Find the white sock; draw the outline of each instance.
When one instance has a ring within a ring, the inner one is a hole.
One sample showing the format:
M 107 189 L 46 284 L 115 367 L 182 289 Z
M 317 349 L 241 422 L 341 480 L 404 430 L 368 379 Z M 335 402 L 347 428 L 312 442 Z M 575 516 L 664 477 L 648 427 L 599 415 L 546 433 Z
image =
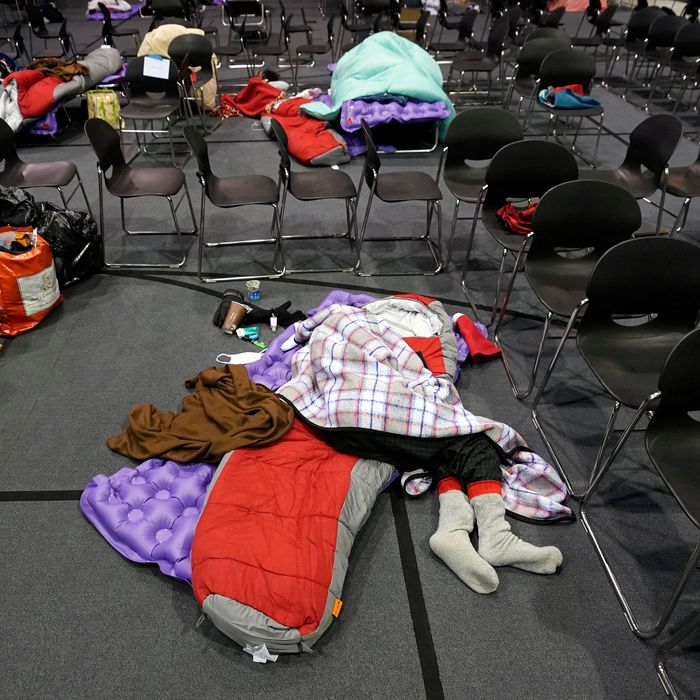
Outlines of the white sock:
M 512 533 L 510 525 L 505 517 L 505 509 L 501 495 L 488 493 L 471 498 L 478 528 L 479 542 L 478 551 L 482 558 L 494 566 L 512 566 L 530 572 L 542 574 L 553 574 L 562 563 L 563 557 L 559 549 L 552 546 L 538 547 L 522 540 Z
M 458 490 L 449 490 L 439 495 L 440 508 L 438 529 L 429 540 L 431 549 L 469 588 L 479 593 L 491 593 L 497 589 L 499 581 L 496 572 L 476 551 L 472 545 L 469 537 L 474 525 L 474 517 L 471 506 L 464 493 Z

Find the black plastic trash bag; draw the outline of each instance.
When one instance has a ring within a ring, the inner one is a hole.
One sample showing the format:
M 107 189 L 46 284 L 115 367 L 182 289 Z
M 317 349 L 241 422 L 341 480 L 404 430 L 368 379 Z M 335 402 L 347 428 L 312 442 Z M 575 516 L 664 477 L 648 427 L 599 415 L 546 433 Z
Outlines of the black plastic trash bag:
M 31 195 L 20 189 L 0 186 L 0 225 L 29 226 L 36 228 L 39 234 L 48 242 L 53 255 L 59 286 L 63 288 L 71 284 L 85 279 L 101 269 L 103 258 L 101 242 L 95 222 L 89 214 L 62 209 L 50 203 L 44 202 L 37 203 Z

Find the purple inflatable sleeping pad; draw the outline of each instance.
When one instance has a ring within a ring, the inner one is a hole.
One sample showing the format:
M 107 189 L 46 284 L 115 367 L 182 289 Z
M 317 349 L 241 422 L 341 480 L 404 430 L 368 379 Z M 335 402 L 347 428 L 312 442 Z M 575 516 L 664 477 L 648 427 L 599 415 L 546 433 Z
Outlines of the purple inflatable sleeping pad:
M 132 5 L 128 11 L 124 11 L 110 10 L 110 16 L 112 20 L 119 21 L 130 19 L 139 13 L 139 12 L 146 4 L 145 0 L 144 1 L 134 5 Z M 87 20 L 99 21 L 103 21 L 103 16 L 102 11 L 98 10 L 94 12 L 86 12 L 85 16 Z
M 133 562 L 157 564 L 163 574 L 191 583 L 191 545 L 196 524 L 216 467 L 208 464 L 181 464 L 161 459 L 151 459 L 135 467 L 126 467 L 111 476 L 99 474 L 88 483 L 80 499 L 81 511 L 100 533 L 118 552 Z M 291 360 L 298 347 L 283 352 L 280 345 L 295 332 L 292 326 L 276 336 L 261 359 L 246 366 L 252 380 L 274 390 L 291 378 Z M 376 299 L 372 296 L 333 290 L 319 306 L 308 311 L 309 316 L 334 303 L 360 307 Z M 460 367 L 468 355 L 467 345 L 460 334 L 456 333 L 458 354 L 455 381 L 459 375 Z M 479 326 L 482 333 L 486 335 L 485 327 Z

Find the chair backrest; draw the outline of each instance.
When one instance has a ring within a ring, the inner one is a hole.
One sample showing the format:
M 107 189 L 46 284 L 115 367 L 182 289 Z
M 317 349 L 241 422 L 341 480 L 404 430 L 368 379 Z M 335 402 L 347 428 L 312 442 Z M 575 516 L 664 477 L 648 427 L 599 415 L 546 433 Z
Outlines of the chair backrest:
M 327 45 L 331 50 L 334 40 L 334 33 L 335 17 L 334 15 L 330 15 L 327 22 L 326 26 L 327 32 Z M 286 28 L 288 31 L 288 26 Z
M 517 4 L 507 9 L 503 16 L 508 21 L 508 36 L 514 39 L 517 33 L 520 20 L 522 16 L 522 9 Z
M 474 25 L 479 13 L 474 9 L 466 9 L 462 15 L 458 28 L 458 39 L 461 41 L 465 41 L 472 37 Z
M 561 22 L 566 10 L 565 6 L 561 6 L 550 12 L 545 12 L 540 19 L 538 25 L 541 27 L 557 27 Z
M 647 38 L 648 41 L 647 48 L 664 47 L 670 47 L 674 45 L 677 34 L 685 27 L 689 26 L 690 22 L 686 18 L 673 15 L 664 15 L 653 21 L 650 26 Z
M 655 6 L 653 7 L 645 7 L 634 12 L 631 15 L 626 28 L 626 35 L 625 40 L 629 42 L 636 41 L 642 41 L 647 38 L 648 32 L 652 23 L 658 18 L 666 15 L 661 8 Z
M 288 150 L 288 141 L 286 133 L 281 125 L 274 117 L 271 121 L 271 129 L 278 144 L 278 148 L 280 157 L 280 162 L 279 166 L 280 176 L 283 179 L 287 178 L 291 171 L 291 159 Z
M 0 118 L 0 160 L 4 161 L 4 170 L 8 170 L 13 165 L 22 162 L 17 153 L 14 139 L 15 135 L 11 127 L 4 120 Z
M 36 5 L 27 4 L 25 8 L 30 27 L 35 32 L 45 32 L 46 28 L 42 12 Z
M 588 6 L 585 12 L 585 16 L 587 20 L 591 23 L 595 23 L 600 15 L 602 8 L 602 4 L 601 0 L 589 0 Z
M 662 319 L 668 319 L 687 324 L 689 329 L 694 326 L 700 307 L 700 276 L 697 272 L 700 268 L 700 246 L 678 239 L 654 236 L 636 238 L 618 244 L 606 252 L 598 262 L 590 278 L 586 294 L 590 302 L 582 323 L 616 315 L 636 315 L 657 314 Z
M 211 169 L 208 151 L 208 147 L 204 138 L 197 128 L 191 125 L 184 127 L 183 133 L 184 137 L 197 161 L 199 171 L 202 175 L 204 179 L 206 192 L 209 194 L 212 182 L 216 179 Z
M 263 4 L 260 0 L 226 0 L 224 7 L 227 15 L 230 22 L 235 25 L 237 20 L 243 17 L 247 17 L 250 24 L 255 24 L 254 20 L 263 20 L 265 11 Z
M 151 6 L 155 18 L 159 19 L 172 17 L 186 19 L 190 16 L 187 8 L 182 0 L 152 0 Z
M 110 9 L 102 2 L 98 2 L 98 7 L 102 15 L 102 33 L 103 37 L 110 37 L 113 31 L 113 28 Z
M 445 144 L 448 148 L 448 160 L 470 160 L 477 161 L 491 159 L 502 148 L 506 145 L 523 139 L 523 132 L 521 124 L 515 115 L 503 108 L 486 106 L 468 109 L 459 113 L 450 123 L 445 138 Z
M 168 47 L 168 54 L 179 69 L 181 79 L 189 77 L 189 69 L 200 67 L 200 77 L 203 78 L 212 73 L 212 57 L 214 52 L 211 42 L 207 37 L 196 34 L 182 34 L 171 41 Z
M 596 59 L 592 54 L 574 49 L 563 49 L 549 54 L 543 59 L 539 72 L 541 87 L 560 87 L 573 84 L 578 84 L 582 85 L 585 93 L 589 93 L 596 71 Z
M 692 23 L 682 28 L 675 38 L 672 54 L 672 59 L 693 58 L 700 56 L 700 24 L 696 23 Z
M 653 172 L 658 186 L 663 171 L 670 159 L 682 135 L 683 127 L 681 121 L 670 115 L 654 115 L 641 122 L 630 134 L 628 147 L 623 166 L 637 170 L 644 166 Z
M 608 5 L 608 7 L 600 13 L 595 21 L 596 34 L 603 35 L 607 33 L 610 29 L 613 18 L 618 8 L 618 5 Z
M 505 41 L 509 28 L 508 21 L 505 17 L 501 17 L 494 22 L 487 38 L 486 55 L 493 58 L 498 57 L 503 53 L 505 46 Z
M 566 32 L 560 28 L 550 27 L 536 27 L 528 34 L 525 40 L 525 44 L 536 39 L 560 39 L 562 44 L 563 44 L 565 40 L 570 44 L 571 42 L 570 38 Z
M 142 56 L 129 60 L 126 71 L 126 79 L 131 97 L 144 95 L 146 93 L 163 93 L 173 96 L 179 96 L 179 92 L 177 83 L 179 74 L 177 66 L 171 59 L 163 57 L 160 59 L 168 62 L 168 78 L 166 79 L 144 75 L 144 64 L 147 56 Z
M 569 43 L 568 38 L 555 37 L 547 38 L 534 39 L 526 43 L 518 55 L 516 69 L 516 77 L 537 76 L 539 74 L 540 67 L 546 56 L 555 51 L 569 48 Z
M 700 355 L 700 328 L 696 328 L 683 337 L 672 350 L 665 363 L 659 378 L 659 388 L 662 393 L 657 412 L 665 414 L 669 411 L 695 411 L 700 410 L 700 372 L 698 372 L 698 359 Z
M 374 186 L 375 182 L 375 177 L 379 172 L 381 164 L 372 136 L 370 128 L 366 121 L 362 119 L 361 124 L 365 140 L 366 150 L 365 161 L 363 167 L 363 176 L 370 188 Z
M 97 156 L 100 167 L 105 175 L 109 169 L 113 169 L 112 175 L 108 178 L 106 176 L 107 183 L 115 173 L 127 168 L 121 146 L 119 133 L 107 122 L 98 118 L 89 118 L 85 123 L 84 130 L 93 150 Z
M 552 141 L 534 140 L 527 140 L 507 144 L 496 153 L 486 170 L 485 182 L 488 186 L 485 206 L 500 205 L 508 198 L 528 198 L 541 197 L 550 189 L 556 185 L 578 179 L 578 167 L 574 156 L 570 150 Z
M 620 186 L 602 181 L 588 180 L 577 180 L 556 185 L 543 195 L 532 217 L 532 229 L 535 233 L 528 256 L 534 254 L 533 260 L 540 256 L 555 254 L 557 248 L 591 248 L 593 253 L 598 257 L 609 248 L 631 237 L 640 228 L 642 220 L 640 207 L 635 198 Z

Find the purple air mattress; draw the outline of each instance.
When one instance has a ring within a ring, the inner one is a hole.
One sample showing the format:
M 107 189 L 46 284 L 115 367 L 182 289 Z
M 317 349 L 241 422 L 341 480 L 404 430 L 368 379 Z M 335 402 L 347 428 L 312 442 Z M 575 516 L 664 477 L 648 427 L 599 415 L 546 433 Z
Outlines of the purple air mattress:
M 111 476 L 100 474 L 94 477 L 86 487 L 80 499 L 80 507 L 86 517 L 115 549 L 128 559 L 137 563 L 156 563 L 164 574 L 191 583 L 191 547 L 195 526 L 198 520 L 214 470 L 213 466 L 206 464 L 181 464 L 160 459 L 151 459 L 134 468 L 123 468 Z
M 146 4 L 145 0 L 144 1 L 134 5 L 132 5 L 128 11 L 117 11 L 119 10 L 110 11 L 110 16 L 113 21 L 121 21 L 129 19 L 137 15 L 139 12 Z M 99 21 L 103 21 L 103 16 L 102 11 L 98 10 L 94 12 L 86 12 L 85 16 L 87 20 Z

